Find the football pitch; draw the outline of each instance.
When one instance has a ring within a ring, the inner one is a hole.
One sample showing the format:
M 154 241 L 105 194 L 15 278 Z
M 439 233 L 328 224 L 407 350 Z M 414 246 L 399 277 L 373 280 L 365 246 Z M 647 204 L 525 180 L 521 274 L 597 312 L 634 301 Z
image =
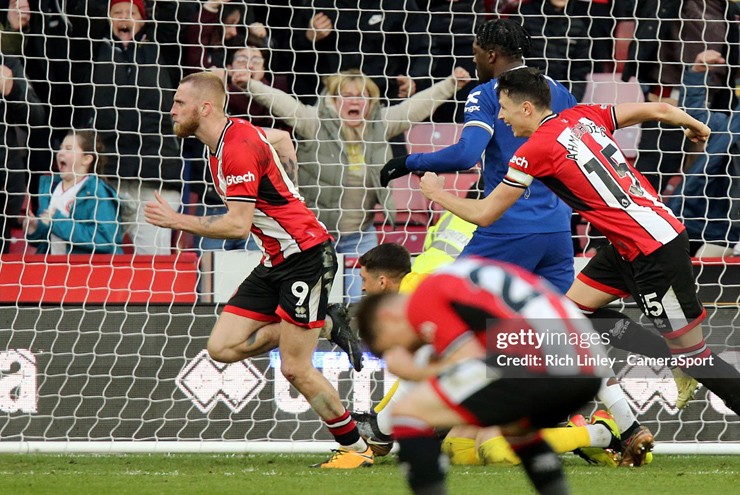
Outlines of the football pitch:
M 327 495 L 370 494 L 391 495 L 408 493 L 394 457 L 378 459 L 374 467 L 350 471 L 335 471 L 310 468 L 310 464 L 325 460 L 327 456 L 311 455 L 82 455 L 29 455 L 0 455 L 0 493 L 17 495 L 28 494 L 80 495 L 87 494 L 145 495 L 152 494 L 222 494 Z M 677 495 L 688 494 L 719 495 L 740 493 L 740 456 L 680 456 L 656 455 L 652 465 L 637 469 L 615 469 L 589 466 L 573 455 L 563 457 L 573 494 L 638 493 L 657 495 Z M 448 478 L 449 493 L 462 495 L 495 494 L 513 495 L 533 493 L 520 468 L 500 466 L 453 467 Z

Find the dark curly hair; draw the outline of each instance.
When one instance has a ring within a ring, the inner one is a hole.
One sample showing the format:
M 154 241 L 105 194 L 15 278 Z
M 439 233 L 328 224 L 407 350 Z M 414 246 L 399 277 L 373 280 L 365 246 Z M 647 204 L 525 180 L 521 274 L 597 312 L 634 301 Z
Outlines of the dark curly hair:
M 528 56 L 531 48 L 531 40 L 530 36 L 524 28 L 518 23 L 508 19 L 496 19 L 484 23 L 478 26 L 476 33 L 476 40 L 479 46 L 486 50 L 493 50 L 504 56 L 511 58 Z
M 510 98 L 516 102 L 529 101 L 538 109 L 551 108 L 551 94 L 549 85 L 546 78 L 537 68 L 524 68 L 505 72 L 498 78 L 496 91 L 498 95 L 505 94 Z

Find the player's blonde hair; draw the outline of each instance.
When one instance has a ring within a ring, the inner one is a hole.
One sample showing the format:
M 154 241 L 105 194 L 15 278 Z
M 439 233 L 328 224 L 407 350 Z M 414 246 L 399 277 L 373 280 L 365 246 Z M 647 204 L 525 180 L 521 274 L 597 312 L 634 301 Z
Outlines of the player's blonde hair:
M 202 101 L 211 101 L 215 107 L 221 110 L 225 110 L 227 96 L 224 81 L 218 76 L 211 72 L 201 72 L 188 75 L 181 80 L 179 84 L 191 84 L 199 95 Z
M 367 95 L 368 103 L 368 115 L 372 114 L 375 107 L 379 104 L 380 90 L 377 84 L 369 77 L 357 69 L 351 69 L 325 78 L 324 83 L 326 95 L 333 99 L 341 95 L 342 90 L 350 83 L 354 83 Z M 343 128 L 342 133 L 346 140 L 351 141 L 358 141 L 362 140 L 364 129 L 358 129 Z M 331 109 L 336 111 L 336 107 L 330 105 Z

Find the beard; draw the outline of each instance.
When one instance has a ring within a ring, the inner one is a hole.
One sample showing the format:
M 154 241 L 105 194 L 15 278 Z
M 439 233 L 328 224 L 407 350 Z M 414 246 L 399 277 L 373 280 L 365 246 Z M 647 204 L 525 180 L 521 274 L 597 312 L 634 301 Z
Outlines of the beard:
M 192 116 L 189 120 L 182 122 L 178 123 L 174 123 L 173 129 L 176 136 L 180 138 L 186 138 L 194 135 L 197 130 L 199 126 L 199 123 L 196 116 Z

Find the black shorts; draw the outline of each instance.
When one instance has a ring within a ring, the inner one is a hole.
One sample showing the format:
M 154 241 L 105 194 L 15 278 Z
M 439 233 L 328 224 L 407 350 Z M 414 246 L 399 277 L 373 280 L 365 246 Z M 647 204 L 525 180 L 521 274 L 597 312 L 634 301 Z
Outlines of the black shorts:
M 291 255 L 279 265 L 268 268 L 261 264 L 256 267 L 240 286 L 228 302 L 224 311 L 260 321 L 276 322 L 282 319 L 299 326 L 309 328 L 321 328 L 325 320 L 329 294 L 337 269 L 337 258 L 332 242 L 328 241 L 300 253 Z
M 577 277 L 580 281 L 594 288 L 621 298 L 631 295 L 635 300 L 644 314 L 651 319 L 657 330 L 667 338 L 675 338 L 689 331 L 702 321 L 706 313 L 697 295 L 697 289 L 690 256 L 688 236 L 684 230 L 679 236 L 649 255 L 640 255 L 632 261 L 624 260 L 611 244 L 600 249 Z
M 500 426 L 522 421 L 537 429 L 555 426 L 593 399 L 601 386 L 602 378 L 592 376 L 554 377 L 529 372 L 511 367 L 502 368 L 496 365 L 497 356 L 489 356 L 485 360 L 473 359 L 462 361 L 448 368 L 430 382 L 437 395 L 450 407 L 463 417 L 468 424 L 480 426 Z

